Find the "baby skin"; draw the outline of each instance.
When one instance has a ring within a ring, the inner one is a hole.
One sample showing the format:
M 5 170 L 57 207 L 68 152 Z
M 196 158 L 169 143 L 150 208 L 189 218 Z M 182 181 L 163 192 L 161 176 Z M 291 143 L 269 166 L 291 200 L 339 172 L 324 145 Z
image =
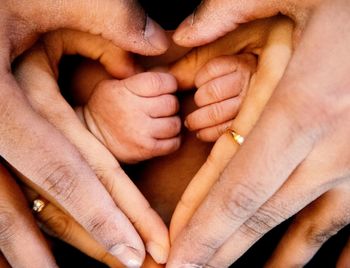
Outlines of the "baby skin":
M 77 112 L 87 128 L 108 148 L 119 161 L 126 163 L 132 163 L 151 158 L 168 154 L 177 150 L 180 145 L 180 139 L 179 135 L 181 127 L 180 117 L 175 114 L 178 112 L 179 106 L 177 99 L 173 94 L 177 89 L 177 84 L 175 78 L 170 74 L 151 72 L 137 74 L 122 80 L 104 80 L 98 83 L 84 106 L 77 108 Z

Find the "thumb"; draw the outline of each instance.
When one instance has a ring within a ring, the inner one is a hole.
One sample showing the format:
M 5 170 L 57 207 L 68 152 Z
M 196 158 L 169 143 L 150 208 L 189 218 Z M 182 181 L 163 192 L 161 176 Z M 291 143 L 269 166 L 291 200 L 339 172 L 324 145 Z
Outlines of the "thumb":
M 95 35 L 100 35 L 104 38 L 111 41 L 116 45 L 126 50 L 145 55 L 155 55 L 163 53 L 168 48 L 168 42 L 164 32 L 161 27 L 147 16 L 136 0 L 131 0 L 127 1 L 121 0 L 109 0 L 105 1 L 93 0 L 86 1 L 74 0 L 63 0 L 59 1 L 53 0 L 44 1 L 38 0 L 30 0 L 30 9 L 23 4 L 21 0 L 11 1 L 8 7 L 13 15 L 25 21 L 32 22 L 31 26 L 38 32 L 45 32 L 61 28 L 73 29 L 91 33 Z
M 242 25 L 235 31 L 228 34 L 224 37 L 214 42 L 204 46 L 192 49 L 189 53 L 169 67 L 169 72 L 177 78 L 179 89 L 191 89 L 195 87 L 195 77 L 199 70 L 210 60 L 217 57 L 227 55 L 232 55 L 249 48 L 250 51 L 253 48 L 260 48 L 264 45 L 268 31 L 280 18 L 271 18 L 243 25 Z M 207 71 L 211 74 L 211 69 Z
M 279 1 L 265 0 L 237 0 L 233 1 L 229 0 L 204 0 L 195 10 L 195 11 L 180 24 L 173 37 L 174 41 L 178 44 L 184 46 L 198 46 L 206 44 L 213 41 L 231 31 L 237 28 L 239 24 L 255 20 L 261 18 L 270 17 L 278 14 L 280 5 Z
M 46 50 L 53 68 L 57 68 L 63 55 L 73 55 L 78 54 L 84 57 L 100 62 L 109 74 L 117 78 L 125 78 L 139 72 L 141 67 L 135 64 L 132 54 L 116 46 L 110 41 L 106 40 L 99 36 L 72 30 L 58 30 L 44 36 L 43 41 L 46 48 L 51 48 Z

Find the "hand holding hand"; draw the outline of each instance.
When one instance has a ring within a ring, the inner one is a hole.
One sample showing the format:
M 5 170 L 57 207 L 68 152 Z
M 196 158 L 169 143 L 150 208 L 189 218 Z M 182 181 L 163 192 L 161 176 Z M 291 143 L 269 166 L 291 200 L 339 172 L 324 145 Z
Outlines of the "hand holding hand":
M 180 145 L 180 138 L 178 135 L 181 128 L 181 122 L 179 117 L 175 115 L 178 112 L 179 106 L 177 98 L 171 94 L 177 90 L 177 84 L 175 78 L 169 74 L 152 72 L 148 73 L 142 73 L 123 80 L 107 80 L 99 83 L 92 94 L 88 102 L 81 111 L 86 125 L 89 130 L 111 151 L 118 160 L 125 162 L 136 162 L 158 156 L 168 154 L 178 149 Z
M 169 263 L 169 267 L 176 267 L 183 264 L 226 267 L 240 256 L 258 239 L 269 230 L 287 218 L 293 215 L 325 193 L 347 183 L 349 176 L 349 167 L 348 162 L 350 151 L 346 145 L 349 131 L 349 100 L 346 86 L 349 82 L 347 71 L 350 66 L 344 59 L 348 57 L 346 46 L 350 42 L 349 35 L 338 29 L 350 28 L 348 21 L 349 5 L 346 1 L 331 2 L 327 1 L 319 7 L 308 24 L 303 37 L 282 79 L 258 121 L 235 157 L 227 160 L 227 165 L 221 175 L 216 174 L 220 179 L 212 183 L 213 187 L 204 200 L 187 226 L 177 238 Z M 187 254 L 190 245 L 191 255 Z M 244 135 L 248 134 L 236 129 Z

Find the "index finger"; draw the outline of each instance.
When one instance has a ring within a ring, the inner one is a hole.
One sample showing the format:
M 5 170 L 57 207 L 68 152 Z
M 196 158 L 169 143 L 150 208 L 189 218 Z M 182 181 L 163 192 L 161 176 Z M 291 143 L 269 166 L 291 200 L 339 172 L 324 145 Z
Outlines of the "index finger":
M 251 130 L 256 123 L 282 76 L 291 56 L 292 50 L 291 44 L 292 24 L 289 20 L 281 19 L 271 30 L 265 44 L 259 57 L 257 71 L 254 75 L 254 81 L 251 81 L 250 85 L 239 112 L 231 127 L 240 134 L 244 136 L 248 135 Z M 183 195 L 176 209 L 172 218 L 170 232 L 172 241 L 186 225 L 217 179 L 219 179 L 220 174 L 238 149 L 238 145 L 232 142 L 232 137 L 224 134 L 215 144 L 206 162 L 192 180 Z
M 0 148 L 1 154 L 12 166 L 16 171 L 31 187 L 54 203 L 57 204 L 71 215 L 103 245 L 111 254 L 115 256 L 128 266 L 141 264 L 145 253 L 142 241 L 128 219 L 117 207 L 111 197 L 83 157 L 71 143 L 54 127 L 34 111 L 25 98 L 19 93 L 20 91 L 12 77 L 8 77 L 0 81 L 2 89 L 2 97 L 7 100 L 5 107 L 0 105 L 1 117 L 0 131 L 1 135 Z M 5 80 L 9 81 L 8 85 L 1 82 Z

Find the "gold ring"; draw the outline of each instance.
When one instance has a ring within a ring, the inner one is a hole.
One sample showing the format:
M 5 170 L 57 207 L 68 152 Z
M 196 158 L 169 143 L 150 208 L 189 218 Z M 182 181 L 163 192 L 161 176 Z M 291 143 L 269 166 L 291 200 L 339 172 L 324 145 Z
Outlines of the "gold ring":
M 33 202 L 32 210 L 37 213 L 41 212 L 44 208 L 46 204 L 43 200 L 39 199 L 35 199 Z
M 242 145 L 244 142 L 245 138 L 232 129 L 227 129 L 227 132 L 232 136 L 234 140 L 238 145 Z

